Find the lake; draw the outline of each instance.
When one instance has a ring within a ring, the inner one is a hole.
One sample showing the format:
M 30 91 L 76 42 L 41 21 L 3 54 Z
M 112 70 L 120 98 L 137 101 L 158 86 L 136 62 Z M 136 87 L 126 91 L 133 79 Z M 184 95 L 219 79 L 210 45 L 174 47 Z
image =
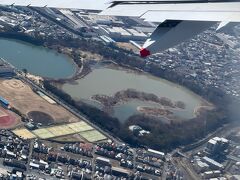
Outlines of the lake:
M 92 96 L 98 94 L 112 96 L 118 91 L 125 90 L 130 88 L 139 91 L 148 93 L 152 93 L 160 97 L 166 97 L 174 101 L 181 101 L 185 103 L 186 107 L 184 110 L 174 110 L 174 115 L 181 119 L 189 119 L 194 117 L 194 109 L 199 106 L 203 103 L 203 99 L 185 88 L 160 78 L 155 77 L 148 74 L 142 73 L 141 74 L 127 71 L 122 69 L 114 69 L 104 66 L 94 66 L 92 72 L 85 76 L 84 78 L 76 80 L 72 83 L 67 83 L 62 86 L 63 90 L 77 100 L 81 100 L 97 107 L 101 109 L 101 104 L 97 102 L 90 99 Z M 129 117 L 133 115 L 138 113 L 137 108 L 139 106 L 151 106 L 155 107 L 157 105 L 152 102 L 145 102 L 138 100 L 134 99 L 134 100 L 120 104 L 114 106 L 114 111 L 112 115 L 122 121 L 124 121 Z
M 77 67 L 69 57 L 65 55 L 57 53 L 56 51 L 47 49 L 47 48 L 40 46 L 36 46 L 29 43 L 26 43 L 22 41 L 14 40 L 10 39 L 0 38 L 0 56 L 6 60 L 20 70 L 25 68 L 26 70 L 32 74 L 55 79 L 62 78 L 67 78 L 72 76 L 75 74 Z
M 84 78 L 76 80 L 72 83 L 67 83 L 62 86 L 63 90 L 77 100 L 81 100 L 102 109 L 102 106 L 100 103 L 91 100 L 91 96 L 98 94 L 111 96 L 119 91 L 129 89 L 135 89 L 141 92 L 152 93 L 160 97 L 166 97 L 175 102 L 180 101 L 184 102 L 187 107 L 183 110 L 178 110 L 176 109 L 172 110 L 175 116 L 176 116 L 180 119 L 189 119 L 194 117 L 194 109 L 202 104 L 203 99 L 185 88 L 160 78 L 155 77 L 144 73 L 139 74 L 132 71 L 127 71 L 124 69 L 115 69 L 101 65 L 92 66 L 92 72 L 86 75 Z M 0 56 L 12 64 L 19 69 L 26 69 L 32 74 L 55 79 L 72 77 L 75 73 L 77 67 L 68 56 L 53 51 L 41 46 L 36 46 L 31 44 L 16 40 L 0 38 Z M 158 107 L 154 102 L 146 102 L 134 99 L 127 102 L 118 104 L 113 107 L 113 111 L 111 115 L 118 118 L 119 120 L 123 122 L 132 115 L 138 114 L 137 107 L 139 106 Z

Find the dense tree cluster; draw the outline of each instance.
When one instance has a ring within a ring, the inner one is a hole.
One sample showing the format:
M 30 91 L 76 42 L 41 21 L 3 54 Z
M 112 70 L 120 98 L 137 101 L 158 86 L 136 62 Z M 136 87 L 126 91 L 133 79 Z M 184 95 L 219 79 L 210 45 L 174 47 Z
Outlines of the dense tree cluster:
M 17 33 L 13 30 L 12 29 L 7 32 L 0 32 L 0 37 L 12 39 L 16 39 L 26 42 L 37 45 L 43 45 L 44 43 L 44 41 L 43 40 L 38 38 L 34 38 L 23 33 Z
M 159 149 L 171 149 L 181 145 L 185 145 L 196 141 L 205 136 L 210 132 L 221 126 L 227 122 L 225 117 L 216 110 L 211 111 L 207 111 L 203 112 L 200 116 L 193 119 L 188 120 L 184 121 L 172 121 L 168 124 L 169 123 L 164 123 L 156 119 L 151 118 L 140 115 L 133 116 L 129 118 L 125 125 L 127 127 L 132 124 L 136 124 L 147 130 L 151 132 L 150 134 L 142 137 L 134 136 L 136 137 L 129 137 L 138 143 L 140 143 L 152 148 Z

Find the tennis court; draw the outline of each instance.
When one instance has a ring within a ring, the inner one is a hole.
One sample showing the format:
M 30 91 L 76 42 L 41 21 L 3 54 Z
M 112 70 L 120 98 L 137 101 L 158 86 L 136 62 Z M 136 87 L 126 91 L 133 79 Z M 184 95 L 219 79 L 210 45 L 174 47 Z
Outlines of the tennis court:
M 54 138 L 56 137 L 68 135 L 91 130 L 95 129 L 86 123 L 82 121 L 80 122 L 67 124 L 65 125 L 52 126 L 52 127 L 38 129 L 31 132 L 33 133 L 38 137 L 42 139 Z
M 56 126 L 48 128 L 47 129 L 48 131 L 52 133 L 55 137 L 60 136 L 66 135 L 73 134 L 76 132 L 70 128 L 66 125 L 62 125 L 60 126 Z
M 96 130 L 92 130 L 88 131 L 80 132 L 79 134 L 88 141 L 90 142 L 94 142 L 101 141 L 107 139 L 107 137 L 103 135 L 103 134 Z
M 39 129 L 32 131 L 35 135 L 42 139 L 46 139 L 50 138 L 55 137 L 54 134 L 53 134 L 45 128 L 41 129 Z
M 54 138 L 57 137 L 64 136 L 72 134 L 78 134 L 85 139 L 90 142 L 96 142 L 101 141 L 107 139 L 107 137 L 98 131 L 93 128 L 93 127 L 89 125 L 85 122 L 81 121 L 81 122 L 67 124 L 65 125 L 59 125 L 46 128 L 36 129 L 38 130 L 33 130 L 32 133 L 26 129 L 22 129 L 21 131 L 14 130 L 17 132 L 14 134 L 20 134 L 18 135 L 29 139 L 31 138 L 38 137 L 42 139 Z
M 68 127 L 72 129 L 75 133 L 86 131 L 94 129 L 94 128 L 89 125 L 83 121 L 75 123 L 67 124 Z

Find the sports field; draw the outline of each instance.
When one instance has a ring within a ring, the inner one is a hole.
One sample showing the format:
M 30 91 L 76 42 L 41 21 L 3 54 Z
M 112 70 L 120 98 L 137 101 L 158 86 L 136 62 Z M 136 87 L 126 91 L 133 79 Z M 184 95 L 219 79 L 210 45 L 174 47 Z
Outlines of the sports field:
M 0 96 L 4 97 L 7 101 L 8 100 L 12 107 L 13 107 L 19 110 L 22 114 L 28 115 L 30 116 L 29 118 L 33 119 L 35 123 L 40 123 L 43 125 L 48 125 L 48 121 L 50 123 L 52 124 L 57 123 L 67 123 L 78 122 L 79 118 L 75 116 L 61 106 L 57 104 L 52 104 L 48 102 L 41 97 L 36 93 L 32 91 L 31 87 L 20 80 L 16 79 L 0 79 L 0 85 L 1 89 L 0 92 Z M 45 119 L 45 118 L 40 118 L 38 117 L 42 117 L 40 113 L 47 115 L 52 118 L 51 119 L 51 123 L 49 120 L 49 118 Z M 38 114 L 35 113 L 33 117 L 31 112 L 38 112 Z M 42 119 L 42 123 L 41 120 Z
M 46 139 L 50 138 L 55 137 L 54 134 L 51 133 L 51 132 L 44 128 L 45 129 L 39 129 L 32 131 L 36 136 L 42 139 Z
M 8 110 L 2 108 L 0 104 L 0 129 L 10 129 L 14 127 L 18 124 L 20 123 L 20 117 L 15 114 L 12 112 Z
M 28 130 L 24 128 L 23 129 L 19 129 L 13 130 L 13 133 L 17 135 L 19 137 L 23 139 L 32 139 L 36 137 L 35 135 Z
M 6 116 L 7 115 L 1 108 L 0 111 L 0 117 Z
M 57 137 L 64 136 L 72 134 L 74 134 L 91 130 L 95 129 L 86 123 L 82 121 L 80 122 L 75 123 L 71 123 L 64 125 L 52 126 L 52 127 L 37 129 L 38 130 L 33 130 L 32 133 L 36 135 L 38 137 L 42 139 L 54 138 Z
M 80 122 L 74 123 L 72 123 L 67 125 L 68 127 L 72 129 L 75 133 L 86 131 L 94 129 L 94 128 L 89 125 L 83 121 Z
M 75 123 L 71 123 L 64 125 L 59 125 L 46 128 L 37 129 L 32 131 L 27 130 L 26 128 L 18 129 L 13 130 L 13 133 L 17 135 L 19 137 L 25 139 L 31 139 L 35 138 L 46 139 L 60 137 L 62 137 L 73 134 L 77 134 L 79 135 L 87 141 L 90 142 L 96 142 L 104 140 L 108 139 L 107 138 L 107 137 L 83 121 Z
M 96 130 L 89 130 L 91 131 L 86 131 L 78 133 L 81 135 L 79 136 L 81 136 L 87 140 L 87 141 L 92 142 L 96 142 L 101 141 L 107 139 L 107 137 L 103 135 L 103 134 Z
M 60 136 L 67 135 L 75 133 L 74 132 L 72 129 L 65 125 L 61 125 L 63 126 L 56 126 L 48 128 L 46 129 L 51 132 L 55 137 Z

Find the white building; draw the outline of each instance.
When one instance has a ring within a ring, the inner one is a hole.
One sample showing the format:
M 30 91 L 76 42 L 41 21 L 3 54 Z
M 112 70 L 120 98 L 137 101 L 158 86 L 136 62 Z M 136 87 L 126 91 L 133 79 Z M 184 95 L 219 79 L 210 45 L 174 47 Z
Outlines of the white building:
M 144 40 L 148 37 L 142 32 L 140 32 L 133 29 L 125 29 L 121 27 L 113 27 L 100 25 L 98 29 L 98 30 L 100 34 L 108 36 L 114 39 L 115 40 L 121 41 L 138 40 Z
M 208 170 L 209 170 L 209 165 L 208 164 L 203 162 L 200 160 L 196 160 L 194 163 L 194 167 L 197 172 L 199 173 L 204 172 Z
M 203 178 L 205 179 L 216 178 L 221 176 L 221 172 L 219 171 L 208 171 L 203 173 Z
M 147 151 L 147 155 L 150 156 L 162 159 L 165 157 L 165 153 L 151 149 L 148 149 Z
M 216 161 L 205 156 L 205 157 L 202 158 L 202 161 L 206 163 L 210 166 L 210 168 L 218 170 L 220 170 L 224 168 L 224 166 Z

